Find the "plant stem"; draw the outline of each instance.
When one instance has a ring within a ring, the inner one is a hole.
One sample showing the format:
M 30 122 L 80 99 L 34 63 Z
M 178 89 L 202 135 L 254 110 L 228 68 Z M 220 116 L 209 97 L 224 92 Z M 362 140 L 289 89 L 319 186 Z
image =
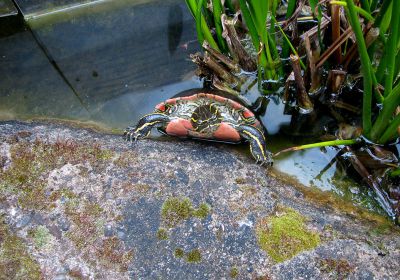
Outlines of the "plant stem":
M 187 5 L 193 16 L 196 22 L 196 29 L 199 43 L 202 45 L 203 41 L 207 40 L 211 47 L 212 47 L 217 50 L 219 50 L 219 48 L 214 39 L 212 36 L 211 32 L 201 12 L 201 10 L 202 4 L 204 0 L 199 0 L 199 5 L 197 5 L 198 3 L 194 0 L 186 0 Z
M 384 144 L 391 140 L 392 140 L 398 136 L 398 132 L 397 130 L 400 124 L 400 115 L 397 115 L 390 123 L 386 130 L 380 138 L 378 142 L 379 143 Z
M 386 97 L 390 95 L 392 91 L 393 81 L 394 77 L 395 63 L 396 59 L 395 59 L 397 52 L 397 42 L 399 29 L 400 17 L 400 0 L 393 0 L 392 18 L 392 22 L 391 31 L 386 47 L 385 45 L 385 51 L 388 50 L 387 61 L 387 70 L 385 82 L 385 87 L 384 96 Z
M 361 64 L 361 69 L 363 76 L 363 88 L 364 92 L 363 97 L 363 109 L 362 114 L 363 130 L 365 137 L 369 138 L 371 130 L 372 123 L 371 118 L 372 88 L 372 79 L 371 74 L 372 72 L 371 65 L 362 31 L 356 11 L 355 6 L 352 0 L 347 0 L 347 8 L 349 16 L 349 20 L 355 34 L 358 48 L 360 54 Z
M 278 152 L 274 154 L 274 157 L 277 156 L 282 153 L 286 152 L 295 151 L 312 148 L 322 147 L 331 146 L 348 145 L 352 145 L 358 143 L 358 140 L 354 139 L 349 139 L 351 140 L 336 140 L 321 142 L 303 145 L 298 146 L 285 149 Z
M 296 50 L 291 43 L 289 39 L 286 35 L 285 33 L 279 25 L 277 25 L 278 29 L 279 29 L 283 36 L 283 37 L 288 45 L 292 51 L 294 55 L 299 56 Z M 304 69 L 302 70 L 306 70 L 306 66 L 304 64 L 301 59 L 299 60 L 301 67 Z
M 223 8 L 221 3 L 220 0 L 212 0 L 213 10 L 214 21 L 217 39 L 222 52 L 226 52 L 227 50 L 227 46 L 225 41 L 223 37 L 222 36 L 222 29 L 221 16 L 223 12 Z
M 383 103 L 382 104 L 382 109 L 377 118 L 372 128 L 371 135 L 371 140 L 373 141 L 377 141 L 382 135 L 382 134 L 386 129 L 396 109 L 396 108 L 400 103 L 400 85 L 397 85 L 393 90 L 391 94 L 386 98 L 385 98 Z

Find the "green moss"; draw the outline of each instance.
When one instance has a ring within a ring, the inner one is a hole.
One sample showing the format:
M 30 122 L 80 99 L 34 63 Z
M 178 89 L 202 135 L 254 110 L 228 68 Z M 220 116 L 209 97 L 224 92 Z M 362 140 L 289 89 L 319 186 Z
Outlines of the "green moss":
M 11 233 L 8 228 L 4 222 L 0 217 L 0 279 L 42 279 L 41 271 L 38 264 L 32 257 L 28 252 L 25 245 L 19 237 Z
M 30 232 L 30 236 L 31 236 L 36 247 L 41 248 L 45 247 L 50 241 L 52 236 L 46 226 L 38 226 L 38 227 L 34 229 Z
M 236 278 L 238 276 L 239 272 L 238 268 L 236 267 L 232 267 L 230 271 L 230 277 L 232 278 Z
M 106 161 L 112 158 L 114 154 L 112 151 L 103 149 L 98 145 L 78 144 L 73 141 L 58 141 L 54 143 L 49 143 L 39 140 L 37 140 L 32 143 L 24 141 L 13 143 L 10 149 L 11 159 L 11 165 L 6 171 L 0 171 L 0 197 L 6 197 L 12 195 L 16 196 L 20 206 L 24 209 L 40 209 L 42 210 L 51 209 L 52 205 L 51 203 L 60 194 L 46 195 L 47 178 L 49 173 L 54 169 L 59 168 L 68 163 L 75 164 L 86 162 L 96 166 L 106 166 Z
M 159 228 L 157 232 L 157 239 L 162 240 L 166 240 L 168 239 L 168 235 L 167 230 L 163 228 Z
M 199 249 L 194 249 L 192 250 L 186 254 L 186 261 L 190 263 L 197 263 L 201 262 L 201 253 Z
M 174 256 L 177 258 L 183 258 L 185 253 L 183 250 L 184 249 L 178 248 L 176 248 L 174 252 Z
M 205 203 L 201 203 L 203 204 L 200 204 L 199 208 L 193 211 L 193 216 L 198 218 L 201 219 L 205 219 L 209 214 L 211 209 L 209 205 Z
M 173 227 L 177 225 L 181 222 L 191 217 L 192 211 L 192 202 L 187 198 L 171 197 L 173 198 L 169 198 L 163 203 L 161 211 L 161 217 L 168 227 Z
M 306 219 L 296 211 L 290 208 L 281 208 L 278 215 L 265 218 L 258 223 L 256 231 L 261 249 L 264 249 L 275 262 L 280 262 L 289 259 L 303 251 L 312 249 L 319 245 L 320 241 L 319 235 L 306 229 L 305 221 Z
M 196 209 L 194 208 L 190 199 L 185 197 L 172 197 L 163 202 L 161 213 L 161 217 L 165 225 L 169 227 L 174 227 L 183 221 L 188 219 L 192 217 L 196 217 L 202 219 L 206 218 L 209 214 L 210 210 L 210 206 L 205 203 L 200 204 L 199 208 Z

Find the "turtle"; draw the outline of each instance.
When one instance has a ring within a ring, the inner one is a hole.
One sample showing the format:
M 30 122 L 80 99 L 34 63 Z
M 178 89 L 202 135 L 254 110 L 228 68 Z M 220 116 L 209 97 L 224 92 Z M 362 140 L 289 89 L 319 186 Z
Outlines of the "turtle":
M 172 98 L 156 105 L 153 113 L 145 115 L 141 118 L 135 126 L 131 126 L 126 129 L 124 133 L 125 140 L 134 141 L 147 137 L 150 133 L 152 129 L 156 127 L 161 133 L 182 138 L 188 138 L 220 142 L 231 143 L 249 142 L 251 153 L 257 163 L 262 164 L 272 165 L 272 159 L 271 154 L 266 148 L 266 143 L 263 131 L 263 127 L 252 112 L 244 105 L 240 102 L 224 96 L 216 94 L 202 92 L 195 94 Z

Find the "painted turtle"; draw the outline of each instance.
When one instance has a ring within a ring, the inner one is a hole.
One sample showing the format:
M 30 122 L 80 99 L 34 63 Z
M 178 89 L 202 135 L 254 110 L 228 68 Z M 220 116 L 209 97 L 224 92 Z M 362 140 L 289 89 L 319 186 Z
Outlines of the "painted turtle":
M 143 138 L 149 135 L 153 127 L 157 127 L 159 131 L 166 134 L 183 138 L 190 138 L 233 143 L 238 143 L 244 140 L 250 142 L 250 150 L 257 163 L 272 165 L 271 153 L 266 150 L 265 138 L 263 132 L 263 128 L 252 112 L 242 104 L 229 98 L 220 95 L 207 93 L 199 93 L 187 96 L 172 98 L 165 101 L 157 105 L 153 113 L 143 116 L 134 127 L 128 127 L 125 131 L 124 135 L 126 139 L 132 141 Z

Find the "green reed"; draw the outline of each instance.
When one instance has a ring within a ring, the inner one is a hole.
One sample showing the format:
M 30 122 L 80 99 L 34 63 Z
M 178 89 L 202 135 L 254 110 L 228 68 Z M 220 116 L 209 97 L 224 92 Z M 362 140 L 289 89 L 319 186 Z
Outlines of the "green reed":
M 395 62 L 399 60 L 399 54 L 400 40 L 399 36 L 400 12 L 399 6 L 400 0 L 388 1 L 384 1 L 376 17 L 378 22 L 374 21 L 375 26 L 380 28 L 380 32 L 386 32 L 380 36 L 380 43 L 382 47 L 379 51 L 384 51 L 377 68 L 374 68 L 371 61 L 375 56 L 375 51 L 368 53 L 363 32 L 360 25 L 359 16 L 364 14 L 371 10 L 371 6 L 377 4 L 373 1 L 361 1 L 363 13 L 357 12 L 361 10 L 356 7 L 352 0 L 347 0 L 346 4 L 347 15 L 356 37 L 356 41 L 361 61 L 361 70 L 363 77 L 363 109 L 362 116 L 364 135 L 373 142 L 384 144 L 398 137 L 397 130 L 400 123 L 400 116 L 394 116 L 396 110 L 400 103 L 400 84 L 395 85 L 399 69 Z M 384 85 L 383 97 L 377 102 L 381 102 L 381 107 L 373 123 L 372 107 L 376 105 L 372 103 L 372 94 L 378 83 Z M 371 21 L 370 17 L 365 18 Z

